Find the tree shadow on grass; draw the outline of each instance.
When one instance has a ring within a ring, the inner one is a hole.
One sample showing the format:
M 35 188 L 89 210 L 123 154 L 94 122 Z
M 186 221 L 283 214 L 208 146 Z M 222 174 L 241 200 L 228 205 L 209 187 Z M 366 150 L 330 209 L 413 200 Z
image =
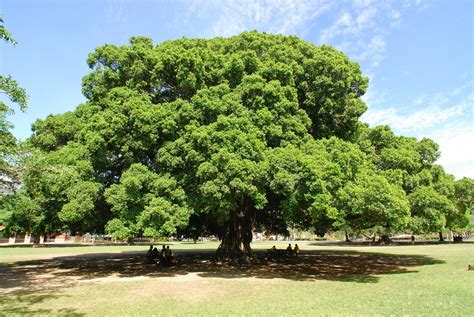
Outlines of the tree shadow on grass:
M 289 279 L 298 281 L 317 280 L 328 280 L 345 282 L 376 283 L 380 279 L 379 275 L 390 274 L 417 273 L 411 268 L 427 265 L 440 264 L 445 262 L 439 260 L 420 255 L 397 255 L 381 253 L 368 253 L 364 252 L 331 250 L 323 251 L 304 251 L 297 257 L 284 257 L 267 259 L 264 252 L 258 252 L 262 260 L 257 264 L 237 267 L 229 266 L 219 269 L 205 271 L 199 275 L 206 277 L 223 277 L 230 278 L 237 277 L 278 278 Z
M 78 313 L 73 309 L 70 308 L 54 309 L 36 308 L 32 305 L 38 304 L 43 302 L 64 295 L 59 295 L 58 292 L 53 289 L 45 289 L 40 291 L 36 290 L 19 291 L 15 292 L 9 296 L 0 296 L 0 316 L 14 316 L 33 315 L 52 316 L 50 315 L 59 316 L 69 316 L 73 317 L 84 316 L 84 314 Z
M 393 274 L 416 273 L 415 267 L 445 263 L 442 261 L 422 255 L 395 255 L 386 253 L 360 252 L 349 250 L 329 250 L 305 251 L 296 257 L 267 258 L 265 251 L 259 250 L 255 251 L 256 261 L 243 265 L 234 265 L 213 261 L 214 250 L 177 250 L 178 265 L 171 267 L 163 267 L 152 264 L 145 264 L 143 252 L 131 252 L 77 255 L 56 257 L 51 259 L 18 262 L 8 265 L 0 265 L 0 294 L 14 292 L 21 290 L 49 289 L 82 283 L 93 283 L 101 279 L 113 278 L 118 279 L 140 277 L 170 277 L 194 273 L 203 278 L 251 278 L 269 279 L 278 278 L 298 281 L 329 280 L 345 282 L 374 283 L 378 282 L 380 275 Z

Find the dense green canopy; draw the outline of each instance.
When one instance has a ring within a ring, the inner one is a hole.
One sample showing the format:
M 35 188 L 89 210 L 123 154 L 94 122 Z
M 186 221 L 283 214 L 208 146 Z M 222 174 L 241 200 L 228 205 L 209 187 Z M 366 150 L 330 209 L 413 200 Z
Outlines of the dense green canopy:
M 368 80 L 361 73 L 360 66 L 330 46 L 317 47 L 296 37 L 247 32 L 230 38 L 200 39 L 179 39 L 154 46 L 150 39 L 136 36 L 125 46 L 103 45 L 89 55 L 88 62 L 93 71 L 83 79 L 83 92 L 88 100 L 73 111 L 39 120 L 33 126 L 34 135 L 29 140 L 33 152 L 25 166 L 24 192 L 34 203 L 35 221 L 23 222 L 23 230 L 46 231 L 68 229 L 75 231 L 105 231 L 117 238 L 130 239 L 137 236 L 164 237 L 185 231 L 189 223 L 222 237 L 219 254 L 234 256 L 249 254 L 253 229 L 284 233 L 288 226 L 313 230 L 321 235 L 329 230 L 352 228 L 355 232 L 383 226 L 387 231 L 406 230 L 440 230 L 447 225 L 446 219 L 459 224 L 456 210 L 462 209 L 463 216 L 469 204 L 464 183 L 454 192 L 454 182 L 434 163 L 439 156 L 438 146 L 432 140 L 398 137 L 386 126 L 370 128 L 358 121 L 367 107 L 360 98 L 367 88 Z M 432 209 L 428 226 L 418 220 L 426 215 L 425 205 Z M 463 197 L 458 209 L 451 201 L 456 197 Z

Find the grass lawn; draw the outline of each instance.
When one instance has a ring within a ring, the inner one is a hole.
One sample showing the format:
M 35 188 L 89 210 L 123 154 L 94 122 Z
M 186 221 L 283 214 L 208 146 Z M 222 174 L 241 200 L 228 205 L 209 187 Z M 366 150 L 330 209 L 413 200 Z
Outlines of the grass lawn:
M 308 316 L 323 315 L 364 316 L 371 315 L 420 316 L 474 316 L 474 271 L 467 271 L 468 264 L 474 264 L 474 243 L 454 244 L 370 247 L 313 244 L 309 242 L 298 243 L 303 252 L 297 258 L 264 260 L 265 249 L 272 247 L 273 242 L 254 243 L 253 247 L 260 261 L 250 266 L 236 267 L 210 261 L 217 242 L 202 243 L 171 243 L 180 261 L 178 267 L 166 268 L 143 264 L 143 256 L 148 246 L 107 246 L 28 248 L 0 248 L 0 316 L 23 315 L 113 316 L 117 315 L 150 316 L 190 315 L 195 316 Z M 283 249 L 287 244 L 281 241 L 276 247 Z

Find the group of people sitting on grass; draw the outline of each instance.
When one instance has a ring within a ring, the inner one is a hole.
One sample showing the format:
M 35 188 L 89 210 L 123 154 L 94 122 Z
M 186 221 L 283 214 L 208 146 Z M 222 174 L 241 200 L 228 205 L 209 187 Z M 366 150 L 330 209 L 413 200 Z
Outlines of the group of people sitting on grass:
M 169 246 L 163 245 L 161 251 L 159 252 L 157 248 L 152 245 L 150 245 L 150 247 L 146 255 L 147 261 L 149 263 L 155 263 L 161 265 L 168 266 L 172 266 L 177 264 L 177 260 L 170 248 Z
M 290 243 L 286 249 L 287 250 L 282 250 L 276 249 L 276 248 L 275 244 L 270 250 L 269 248 L 268 253 L 271 255 L 275 255 L 282 254 L 288 256 L 297 256 L 299 253 L 299 249 L 298 244 L 295 244 L 295 246 L 293 249 Z

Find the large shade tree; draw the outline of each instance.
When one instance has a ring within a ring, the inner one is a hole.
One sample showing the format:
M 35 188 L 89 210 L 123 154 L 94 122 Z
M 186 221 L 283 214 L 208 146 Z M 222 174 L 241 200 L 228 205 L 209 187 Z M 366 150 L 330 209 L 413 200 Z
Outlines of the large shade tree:
M 77 163 L 66 164 L 73 174 L 57 186 L 64 186 L 64 191 L 53 191 L 48 178 L 55 169 L 43 173 L 32 166 L 39 161 L 32 159 L 30 173 L 25 181 L 32 197 L 44 208 L 56 214 L 53 218 L 70 227 L 93 224 L 94 215 L 103 220 L 96 228 L 105 227 L 110 233 L 123 237 L 143 234 L 155 237 L 173 234 L 177 227 L 183 226 L 191 215 L 208 214 L 219 221 L 222 239 L 220 250 L 223 255 L 250 254 L 251 229 L 257 225 L 271 224 L 272 217 L 306 226 L 326 219 L 325 210 L 331 206 L 335 185 L 325 186 L 334 167 L 343 176 L 338 162 L 331 162 L 329 151 L 322 146 L 311 151 L 305 149 L 310 141 L 332 136 L 348 140 L 356 134 L 358 119 L 367 107 L 360 98 L 367 88 L 367 79 L 362 76 L 359 66 L 340 52 L 328 46 L 317 47 L 295 37 L 248 32 L 228 39 L 181 39 L 154 46 L 150 39 L 139 37 L 132 38 L 129 45 L 120 46 L 108 45 L 97 48 L 87 59 L 92 72 L 83 79 L 83 91 L 88 100 L 74 111 L 37 121 L 33 126 L 34 133 L 30 141 L 41 157 L 65 155 L 80 148 L 82 158 L 86 158 L 86 173 L 74 173 Z M 301 153 L 296 164 L 307 165 L 290 171 L 274 174 L 272 158 L 290 155 L 294 151 Z M 312 217 L 295 217 L 295 206 L 303 206 Z M 86 191 L 90 194 L 90 205 L 80 206 L 76 203 Z M 284 190 L 282 176 L 301 180 L 289 186 Z M 317 156 L 326 157 L 324 163 L 310 163 Z M 46 190 L 51 200 L 43 199 Z
M 150 39 L 136 36 L 125 46 L 103 45 L 89 55 L 88 63 L 92 70 L 83 80 L 83 92 L 88 100 L 73 111 L 39 120 L 33 126 L 33 135 L 29 141 L 33 150 L 26 167 L 25 194 L 21 201 L 37 214 L 33 217 L 25 217 L 23 224 L 31 222 L 40 230 L 106 231 L 114 237 L 128 239 L 142 235 L 157 238 L 173 235 L 188 224 L 219 235 L 222 240 L 217 253 L 222 257 L 244 257 L 251 254 L 252 228 L 285 233 L 287 226 L 316 230 L 320 235 L 331 229 L 353 227 L 360 230 L 383 226 L 390 230 L 407 227 L 409 202 L 422 207 L 425 202 L 416 190 L 421 185 L 435 187 L 430 170 L 438 154 L 437 146 L 429 141 L 395 136 L 388 127 L 369 128 L 358 121 L 367 107 L 360 98 L 365 92 L 369 80 L 361 75 L 359 66 L 342 53 L 329 46 L 317 47 L 296 37 L 247 32 L 230 38 L 200 39 L 181 39 L 154 45 Z M 427 202 L 445 208 L 444 201 L 438 204 L 436 193 L 426 192 L 435 198 Z
M 472 217 L 474 210 L 474 180 L 465 177 L 455 182 L 455 199 L 457 210 L 456 214 L 448 216 L 448 227 L 455 231 L 459 231 L 466 228 L 469 224 L 470 217 Z

